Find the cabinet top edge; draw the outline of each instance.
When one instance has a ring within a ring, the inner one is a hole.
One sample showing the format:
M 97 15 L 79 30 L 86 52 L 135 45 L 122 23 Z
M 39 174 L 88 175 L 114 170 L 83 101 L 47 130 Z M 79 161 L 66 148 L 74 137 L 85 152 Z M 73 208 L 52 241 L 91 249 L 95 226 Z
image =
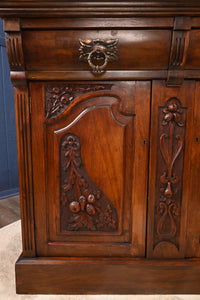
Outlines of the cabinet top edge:
M 1 0 L 0 5 L 0 17 L 17 17 L 38 16 L 38 15 L 47 17 L 58 16 L 75 16 L 82 15 L 90 17 L 91 16 L 111 16 L 115 15 L 122 16 L 135 16 L 139 15 L 142 16 L 149 15 L 170 16 L 183 15 L 200 16 L 200 1 L 195 0 L 165 1 L 156 0 L 152 1 L 147 0 L 145 1 L 127 1 L 123 2 L 119 1 L 108 1 L 104 0 L 98 1 L 94 1 L 90 0 L 86 1 L 70 1 L 62 0 L 58 1 L 52 0 L 45 0 L 41 1 L 37 0 L 27 0 L 25 1 L 21 0 L 13 1 Z

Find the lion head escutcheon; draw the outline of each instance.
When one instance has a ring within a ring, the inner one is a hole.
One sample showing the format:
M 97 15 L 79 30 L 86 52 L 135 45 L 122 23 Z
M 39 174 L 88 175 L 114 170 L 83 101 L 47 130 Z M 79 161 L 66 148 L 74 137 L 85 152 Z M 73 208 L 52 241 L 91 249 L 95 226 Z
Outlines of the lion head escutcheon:
M 88 62 L 88 63 L 91 68 L 93 73 L 100 74 L 106 71 L 105 70 L 105 69 L 109 62 L 113 62 L 118 60 L 118 55 L 117 57 L 118 49 L 118 39 L 110 39 L 106 40 L 98 39 L 93 40 L 89 39 L 85 40 L 79 39 L 80 45 L 81 45 L 79 49 L 80 55 L 79 59 L 82 61 Z

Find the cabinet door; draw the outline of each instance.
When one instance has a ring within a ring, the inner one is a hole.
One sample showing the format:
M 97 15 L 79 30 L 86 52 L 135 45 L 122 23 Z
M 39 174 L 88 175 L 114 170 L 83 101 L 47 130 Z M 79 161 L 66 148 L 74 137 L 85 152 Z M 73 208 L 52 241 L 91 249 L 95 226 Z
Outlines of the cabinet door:
M 191 238 L 188 244 L 187 230 L 192 227 L 188 223 L 188 207 L 194 200 L 191 193 L 194 186 L 191 175 L 191 158 L 193 139 L 193 122 L 195 91 L 195 81 L 185 81 L 181 87 L 171 88 L 167 87 L 165 81 L 154 81 L 152 87 L 151 129 L 150 156 L 150 164 L 148 208 L 148 246 L 147 253 L 148 257 L 163 258 L 172 258 L 185 257 L 190 242 L 191 245 Z
M 30 88 L 32 103 L 32 138 L 34 199 L 36 230 L 36 238 L 37 256 L 145 256 L 147 179 L 148 169 L 148 146 L 150 106 L 150 82 L 80 82 L 67 82 L 63 83 L 31 83 Z

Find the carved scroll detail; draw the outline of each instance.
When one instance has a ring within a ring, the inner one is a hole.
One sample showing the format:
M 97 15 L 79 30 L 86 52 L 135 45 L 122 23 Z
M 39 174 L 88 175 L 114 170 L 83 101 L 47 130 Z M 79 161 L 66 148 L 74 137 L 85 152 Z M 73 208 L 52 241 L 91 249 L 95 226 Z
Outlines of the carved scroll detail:
M 182 184 L 183 162 L 183 151 L 185 130 L 186 116 L 185 108 L 182 107 L 180 101 L 176 98 L 170 98 L 167 102 L 165 107 L 160 108 L 162 112 L 163 116 L 160 139 L 160 152 L 161 156 L 158 161 L 161 161 L 157 169 L 158 176 L 157 178 L 160 182 L 160 188 L 158 192 L 158 201 L 156 201 L 155 222 L 154 246 L 162 241 L 167 241 L 172 243 L 179 247 L 180 218 L 181 216 Z
M 11 70 L 15 71 L 19 71 L 24 70 L 24 58 L 23 54 L 22 45 L 21 32 L 13 32 L 11 33 L 6 33 L 6 43 L 8 56 L 10 67 Z
M 81 157 L 81 146 L 79 138 L 75 135 L 70 133 L 64 136 L 61 140 L 61 231 L 116 231 L 118 227 L 118 219 L 116 210 L 113 205 L 102 192 L 95 185 L 91 180 L 84 168 Z
M 86 93 L 99 91 L 104 90 L 109 90 L 112 88 L 112 84 L 98 84 L 94 83 L 96 84 L 79 84 L 57 85 L 48 85 L 45 87 L 46 115 L 46 119 L 50 119 L 60 115 L 77 97 L 79 95 Z

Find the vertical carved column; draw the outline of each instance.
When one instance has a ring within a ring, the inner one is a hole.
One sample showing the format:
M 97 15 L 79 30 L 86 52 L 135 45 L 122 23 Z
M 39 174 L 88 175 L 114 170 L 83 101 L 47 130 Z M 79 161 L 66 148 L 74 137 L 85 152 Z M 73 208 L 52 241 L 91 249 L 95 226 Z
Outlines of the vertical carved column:
M 34 256 L 35 254 L 34 224 L 33 203 L 33 194 L 32 171 L 31 143 L 30 118 L 30 105 L 29 100 L 28 93 L 26 89 L 19 89 L 15 88 L 15 101 L 17 133 L 18 149 L 19 178 L 20 188 L 21 211 L 22 225 L 23 252 L 23 256 Z
M 184 157 L 183 152 L 185 135 L 186 117 L 186 109 L 182 107 L 181 102 L 176 98 L 170 98 L 164 107 L 160 107 L 160 112 L 161 124 L 159 124 L 160 154 L 159 163 L 157 167 L 157 182 L 159 182 L 159 186 L 155 209 L 155 217 L 154 240 L 154 247 L 159 243 L 164 241 L 175 245 L 179 249 L 181 210 L 182 194 L 183 160 Z
M 22 46 L 22 39 L 19 18 L 8 19 L 4 19 L 4 29 L 6 33 L 6 43 L 9 63 L 11 71 L 11 79 L 15 88 L 15 102 L 17 135 L 18 151 L 19 179 L 20 191 L 21 209 L 22 229 L 23 251 L 23 256 L 35 256 L 34 220 L 33 207 L 33 194 L 32 171 L 31 137 L 31 131 L 30 104 L 25 73 L 25 68 L 23 51 Z

